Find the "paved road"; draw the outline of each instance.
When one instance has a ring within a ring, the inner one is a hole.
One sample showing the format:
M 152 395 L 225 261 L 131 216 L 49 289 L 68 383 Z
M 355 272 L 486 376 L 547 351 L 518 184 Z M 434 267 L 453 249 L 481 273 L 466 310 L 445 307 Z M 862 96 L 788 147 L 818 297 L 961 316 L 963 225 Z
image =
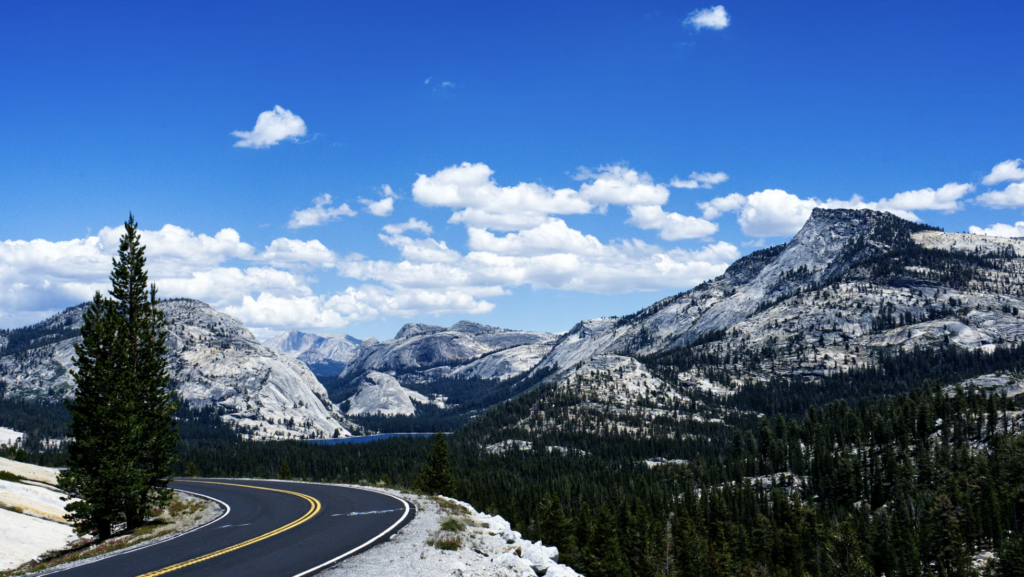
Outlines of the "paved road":
M 231 507 L 227 515 L 208 525 L 163 543 L 59 572 L 62 577 L 129 577 L 167 575 L 171 577 L 219 576 L 232 577 L 282 576 L 287 577 L 312 574 L 338 560 L 358 553 L 385 539 L 411 520 L 414 512 L 410 504 L 398 498 L 367 490 L 302 483 L 222 479 L 174 480 L 171 487 L 216 498 Z

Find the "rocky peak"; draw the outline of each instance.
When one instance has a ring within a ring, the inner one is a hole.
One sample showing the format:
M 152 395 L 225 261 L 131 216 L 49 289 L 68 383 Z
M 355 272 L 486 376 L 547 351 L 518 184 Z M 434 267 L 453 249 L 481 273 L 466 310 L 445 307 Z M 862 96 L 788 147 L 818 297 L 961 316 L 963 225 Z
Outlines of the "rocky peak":
M 407 323 L 399 330 L 394 339 L 403 339 L 425 334 L 430 334 L 447 331 L 448 329 L 442 326 L 424 323 Z
M 463 320 L 453 324 L 450 330 L 454 332 L 458 332 L 476 335 L 498 332 L 504 330 L 496 327 L 481 324 L 470 321 Z

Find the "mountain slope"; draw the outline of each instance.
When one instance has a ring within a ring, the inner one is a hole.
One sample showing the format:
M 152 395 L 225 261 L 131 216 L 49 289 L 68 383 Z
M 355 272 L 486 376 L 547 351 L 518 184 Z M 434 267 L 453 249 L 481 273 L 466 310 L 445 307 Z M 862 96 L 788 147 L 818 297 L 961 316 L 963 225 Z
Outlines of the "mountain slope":
M 316 375 L 335 375 L 343 371 L 348 363 L 355 357 L 355 353 L 362 341 L 347 335 L 318 335 L 292 330 L 280 334 L 262 343 L 269 349 L 297 359 L 306 364 Z
M 747 371 L 762 379 L 780 372 L 822 374 L 869 362 L 872 347 L 927 345 L 947 338 L 967 348 L 1016 339 L 1024 332 L 1024 322 L 1011 311 L 1021 306 L 1023 241 L 946 233 L 875 211 L 817 209 L 790 243 L 751 254 L 733 264 L 724 275 L 624 318 L 584 321 L 563 337 L 541 364 L 567 367 L 601 353 L 649 355 L 705 339 L 718 342 L 702 348 L 739 356 L 726 364 L 734 366 L 747 361 Z
M 818 395 L 814 383 L 847 374 L 858 376 L 839 387 L 857 399 L 849 383 L 884 381 L 894 375 L 871 373 L 884 366 L 893 371 L 920 362 L 957 362 L 928 375 L 964 374 L 957 366 L 989 366 L 985 358 L 957 356 L 956 350 L 981 354 L 1022 341 L 1024 327 L 1024 241 L 947 233 L 880 212 L 818 209 L 789 243 L 759 251 L 737 261 L 720 277 L 623 318 L 602 318 L 581 322 L 559 340 L 537 368 L 559 369 L 548 391 L 535 397 L 533 408 L 505 424 L 508 438 L 528 438 L 529 432 L 605 430 L 640 435 L 686 435 L 700 428 L 696 423 L 730 422 L 748 418 L 769 407 L 804 406 L 789 395 Z M 732 399 L 752 385 L 759 386 L 757 403 L 746 393 Z
M 357 351 L 355 357 L 340 376 L 344 379 L 353 379 L 369 371 L 395 372 L 403 383 L 421 382 L 444 378 L 508 379 L 533 368 L 549 352 L 558 336 L 547 333 L 507 330 L 468 321 L 461 321 L 448 328 L 427 324 L 411 323 L 403 326 L 394 339 L 382 342 L 371 339 L 364 341 Z
M 327 392 L 302 362 L 263 347 L 239 321 L 200 302 L 189 300 L 171 300 L 160 303 L 167 323 L 168 366 L 172 387 L 183 401 L 194 407 L 216 406 L 224 421 L 243 427 L 255 438 L 294 438 L 348 436 L 352 426 L 328 399 Z M 70 309 L 25 330 L 39 345 L 0 356 L 0 386 L 8 398 L 50 400 L 73 397 L 74 383 L 69 372 L 73 367 L 74 345 L 81 337 L 67 335 L 77 333 L 85 304 Z

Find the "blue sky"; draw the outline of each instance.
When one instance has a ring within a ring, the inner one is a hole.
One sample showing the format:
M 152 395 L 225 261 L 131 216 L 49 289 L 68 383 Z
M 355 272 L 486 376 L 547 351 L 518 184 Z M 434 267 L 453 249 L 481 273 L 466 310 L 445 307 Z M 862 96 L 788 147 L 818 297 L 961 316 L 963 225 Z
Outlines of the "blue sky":
M 450 323 L 462 318 L 518 329 L 566 330 L 580 319 L 628 313 L 719 273 L 738 256 L 788 239 L 814 206 L 860 206 L 888 210 L 954 231 L 1024 235 L 1024 123 L 1018 25 L 1024 5 L 1010 2 L 857 3 L 779 2 L 391 3 L 164 3 L 25 3 L 4 5 L 0 26 L 0 106 L 6 112 L 0 140 L 0 328 L 32 323 L 103 288 L 117 227 L 132 210 L 147 233 L 153 273 L 165 296 L 192 296 L 239 317 L 262 336 L 290 327 L 389 338 L 406 321 Z

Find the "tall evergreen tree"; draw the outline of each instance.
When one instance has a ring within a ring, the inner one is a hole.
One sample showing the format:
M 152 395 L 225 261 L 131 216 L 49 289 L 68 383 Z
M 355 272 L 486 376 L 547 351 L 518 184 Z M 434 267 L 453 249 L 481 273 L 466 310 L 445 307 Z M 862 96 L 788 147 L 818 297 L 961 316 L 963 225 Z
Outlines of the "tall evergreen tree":
M 429 454 L 427 463 L 416 480 L 416 485 L 425 492 L 436 495 L 442 495 L 454 498 L 456 491 L 456 484 L 450 469 L 449 454 L 444 433 L 437 433 Z
M 148 284 L 145 253 L 134 218 L 130 217 L 112 266 L 110 299 L 97 294 L 83 316 L 82 343 L 76 346 L 76 370 L 72 373 L 77 385 L 76 398 L 67 405 L 72 419 L 70 426 L 74 440 L 69 447 L 67 470 L 61 475 L 60 485 L 70 496 L 81 500 L 68 506 L 69 518 L 79 533 L 95 532 L 101 539 L 109 537 L 116 525 L 123 524 L 129 529 L 139 528 L 153 508 L 166 503 L 171 496 L 166 484 L 172 471 L 178 434 L 172 416 L 178 405 L 167 388 L 165 331 L 162 313 L 157 308 L 156 287 Z

